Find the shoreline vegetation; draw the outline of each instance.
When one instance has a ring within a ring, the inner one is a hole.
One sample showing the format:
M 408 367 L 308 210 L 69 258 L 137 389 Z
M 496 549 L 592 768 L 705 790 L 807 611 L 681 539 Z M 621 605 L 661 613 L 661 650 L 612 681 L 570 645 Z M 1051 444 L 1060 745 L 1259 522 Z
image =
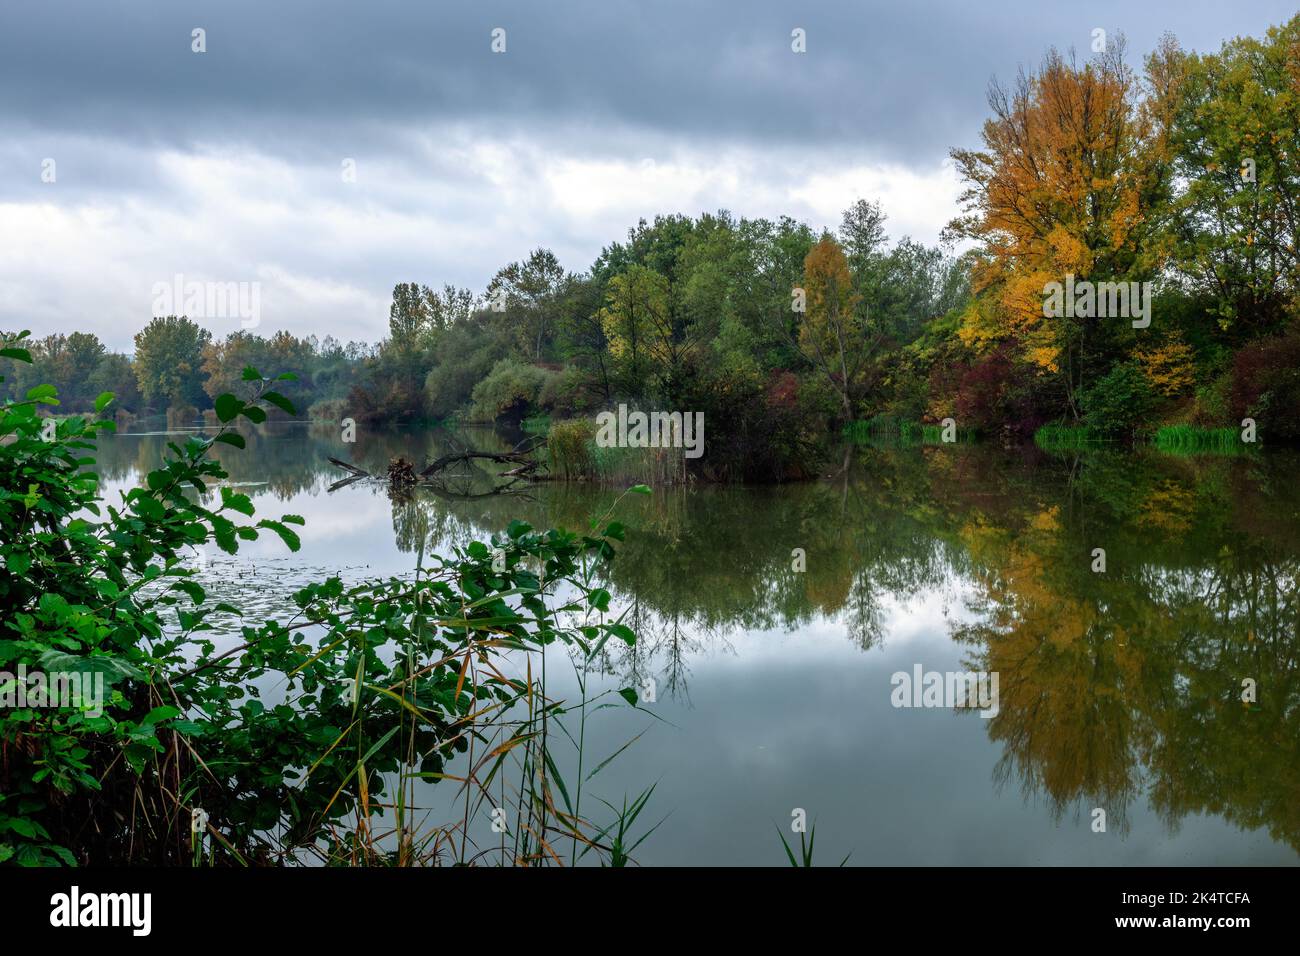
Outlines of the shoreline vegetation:
M 114 431 L 111 392 L 98 395 L 92 417 L 45 418 L 36 410 L 60 405 L 57 389 L 45 384 L 0 405 L 0 595 L 6 607 L 3 658 L 7 672 L 40 674 L 43 686 L 109 687 L 94 700 L 82 692 L 0 708 L 0 862 L 22 865 L 572 865 L 586 858 L 621 867 L 654 828 L 636 824 L 655 788 L 603 810 L 584 797 L 584 761 L 582 742 L 589 714 L 615 705 L 637 708 L 635 688 L 587 695 L 587 671 L 610 639 L 634 645 L 636 633 L 609 613 L 610 594 L 599 582 L 625 533 L 614 516 L 628 489 L 581 534 L 512 521 L 504 532 L 441 555 L 421 555 L 411 574 L 346 586 L 334 575 L 297 590 L 292 608 L 261 622 L 206 594 L 192 555 L 211 545 L 229 554 L 270 532 L 297 553 L 302 516 L 254 520 L 253 499 L 232 487 L 214 448 L 246 449 L 236 423 L 264 424 L 270 408 L 296 412 L 279 388 L 294 381 L 292 372 L 268 379 L 249 366 L 241 374 L 253 397 L 217 396 L 215 434 L 172 444 L 160 467 L 113 505 L 101 496 L 94 454 L 99 433 Z M 543 651 L 557 643 L 567 648 L 581 692 L 577 702 L 550 696 Z M 457 788 L 449 820 L 430 821 L 423 788 Z M 0 342 L 5 371 L 32 361 L 20 335 Z M 212 616 L 232 615 L 241 625 L 235 645 Z
M 556 472 L 570 480 L 683 479 L 722 482 L 777 483 L 822 475 L 840 437 L 928 441 L 950 419 L 961 439 L 1058 447 L 1146 444 L 1171 452 L 1238 452 L 1227 432 L 1253 422 L 1259 440 L 1280 446 L 1300 441 L 1300 259 L 1300 169 L 1299 16 L 1259 36 L 1233 39 L 1211 54 L 1186 51 L 1169 36 L 1139 62 L 1131 62 L 1121 37 L 1084 59 L 1050 49 L 1037 68 L 992 88 L 980 146 L 950 151 L 965 190 L 939 247 L 890 236 L 880 204 L 860 199 L 848 206 L 837 229 L 823 229 L 789 218 L 744 218 L 722 211 L 641 220 L 582 271 L 570 271 L 544 247 L 499 270 L 483 292 L 409 282 L 394 287 L 386 339 L 374 345 L 241 329 L 222 338 L 183 315 L 157 315 L 136 335 L 133 355 L 111 353 L 89 333 L 50 336 L 28 345 L 35 361 L 5 386 L 15 399 L 42 382 L 56 385 L 67 409 L 86 410 L 100 391 L 113 391 L 120 414 L 166 413 L 173 424 L 212 416 L 218 395 L 250 395 L 239 374 L 245 366 L 280 368 L 297 376 L 285 395 L 314 419 L 356 422 L 360 427 L 475 421 L 557 439 Z M 648 412 L 703 414 L 709 434 L 707 455 L 681 463 L 643 450 L 577 450 L 569 424 L 625 404 Z

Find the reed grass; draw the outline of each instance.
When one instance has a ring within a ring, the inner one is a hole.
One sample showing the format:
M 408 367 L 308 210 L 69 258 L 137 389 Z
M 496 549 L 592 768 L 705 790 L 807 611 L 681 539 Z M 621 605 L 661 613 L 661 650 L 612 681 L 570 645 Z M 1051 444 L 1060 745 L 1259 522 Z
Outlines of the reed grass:
M 1241 441 L 1239 429 L 1232 427 L 1208 428 L 1186 424 L 1159 427 L 1154 436 L 1153 443 L 1157 449 L 1165 453 L 1181 455 L 1203 454 L 1226 455 L 1239 455 L 1247 452 L 1248 446 Z
M 1094 428 L 1085 425 L 1073 426 L 1058 424 L 1050 424 L 1039 427 L 1035 432 L 1033 438 L 1037 446 L 1049 451 L 1080 449 L 1098 447 L 1107 443 L 1108 439 Z
M 553 422 L 548 433 L 546 449 L 547 461 L 552 475 L 566 481 L 588 481 L 616 486 L 646 485 L 664 487 L 686 483 L 688 479 L 684 449 L 679 447 L 601 447 L 595 442 L 596 428 L 587 418 Z
M 943 440 L 943 425 L 923 423 L 885 415 L 877 415 L 870 419 L 849 422 L 841 432 L 846 440 L 860 444 L 890 443 L 936 445 L 952 444 Z M 976 440 L 977 434 L 971 429 L 958 426 L 956 430 L 957 443 L 971 443 Z

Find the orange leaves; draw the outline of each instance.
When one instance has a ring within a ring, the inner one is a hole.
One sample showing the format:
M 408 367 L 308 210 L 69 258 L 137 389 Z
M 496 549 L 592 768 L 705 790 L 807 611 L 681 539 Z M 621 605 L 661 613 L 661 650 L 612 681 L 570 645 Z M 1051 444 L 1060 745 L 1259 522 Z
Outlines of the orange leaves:
M 969 346 L 1011 338 L 1019 343 L 1022 355 L 1041 369 L 1056 371 L 1058 359 L 1081 329 L 1042 316 L 1046 284 L 1070 274 L 1102 281 L 1127 281 L 1150 273 L 1158 246 L 1148 242 L 1147 196 L 1157 202 L 1162 171 L 1151 148 L 1160 126 L 1140 101 L 1132 74 L 1117 48 L 1082 65 L 1053 51 L 1036 73 L 1021 74 L 1013 90 L 995 86 L 989 95 L 994 114 L 985 124 L 983 151 L 955 150 L 951 155 L 966 185 L 964 216 L 950 224 L 950 231 L 978 242 L 983 260 L 972 285 L 977 294 L 991 297 L 995 307 L 968 310 L 960 336 Z

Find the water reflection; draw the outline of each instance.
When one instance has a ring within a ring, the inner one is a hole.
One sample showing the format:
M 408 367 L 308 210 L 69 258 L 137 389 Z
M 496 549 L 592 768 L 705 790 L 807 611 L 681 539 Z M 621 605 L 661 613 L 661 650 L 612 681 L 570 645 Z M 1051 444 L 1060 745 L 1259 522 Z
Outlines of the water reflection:
M 607 583 L 641 640 L 635 648 L 608 644 L 599 665 L 611 687 L 656 683 L 671 730 L 625 769 L 611 769 L 609 783 L 635 791 L 664 773 L 677 824 L 658 833 L 648 862 L 770 862 L 771 820 L 788 818 L 789 806 L 816 805 L 857 862 L 1294 862 L 1300 847 L 1300 662 L 1296 597 L 1300 573 L 1300 501 L 1293 453 L 1212 460 L 1108 453 L 1060 457 L 963 447 L 861 450 L 848 473 L 832 481 L 764 489 L 698 487 L 625 498 L 619 514 L 631 531 Z M 477 447 L 505 451 L 511 443 L 490 433 L 384 432 L 342 447 L 334 430 L 284 426 L 249 430 L 247 451 L 218 449 L 233 482 L 247 482 L 261 512 L 287 510 L 309 516 L 302 559 L 280 563 L 257 585 L 265 607 L 321 569 L 401 571 L 419 555 L 484 537 L 517 519 L 579 528 L 611 504 L 618 491 L 542 482 L 519 494 L 459 498 L 424 492 L 395 498 L 369 484 L 325 492 L 343 474 L 326 461 L 331 454 L 378 472 L 397 454 L 419 463 L 468 440 Z M 915 662 L 1000 673 L 1000 711 L 995 718 L 891 710 L 888 675 Z M 108 439 L 99 455 L 106 478 L 127 483 L 160 459 L 168 435 Z M 488 463 L 467 476 L 468 487 L 490 488 L 498 468 Z M 1090 832 L 1088 812 L 1106 809 L 1111 840 Z M 957 786 L 935 782 L 943 767 L 964 767 Z M 1245 679 L 1256 682 L 1257 701 L 1241 701 Z

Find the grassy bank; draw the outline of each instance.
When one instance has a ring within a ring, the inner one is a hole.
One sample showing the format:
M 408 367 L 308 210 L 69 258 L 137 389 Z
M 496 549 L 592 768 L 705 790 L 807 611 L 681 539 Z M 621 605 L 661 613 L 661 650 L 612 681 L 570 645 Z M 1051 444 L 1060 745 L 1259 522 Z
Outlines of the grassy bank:
M 1236 455 L 1244 454 L 1257 445 L 1242 441 L 1240 429 L 1233 427 L 1211 428 L 1182 424 L 1162 427 L 1155 432 L 1153 443 L 1160 451 L 1172 454 L 1203 454 Z
M 1159 426 L 1150 439 L 1150 444 L 1163 453 L 1182 455 L 1200 454 L 1237 455 L 1246 453 L 1258 444 L 1242 442 L 1240 430 L 1234 427 L 1209 428 L 1187 424 Z M 1116 443 L 1125 443 L 1088 426 L 1072 426 L 1055 424 L 1042 426 L 1034 434 L 1034 443 L 1047 451 L 1058 451 L 1094 448 Z
M 1043 450 L 1054 451 L 1098 447 L 1111 441 L 1103 434 L 1090 426 L 1073 426 L 1053 424 L 1039 427 L 1034 434 L 1034 443 Z
M 844 427 L 842 434 L 845 439 L 855 443 L 864 444 L 883 442 L 936 445 L 954 443 L 944 441 L 942 425 L 918 422 L 885 415 L 879 415 L 870 419 L 853 421 Z M 958 426 L 955 431 L 956 443 L 973 443 L 978 437 L 974 430 Z

